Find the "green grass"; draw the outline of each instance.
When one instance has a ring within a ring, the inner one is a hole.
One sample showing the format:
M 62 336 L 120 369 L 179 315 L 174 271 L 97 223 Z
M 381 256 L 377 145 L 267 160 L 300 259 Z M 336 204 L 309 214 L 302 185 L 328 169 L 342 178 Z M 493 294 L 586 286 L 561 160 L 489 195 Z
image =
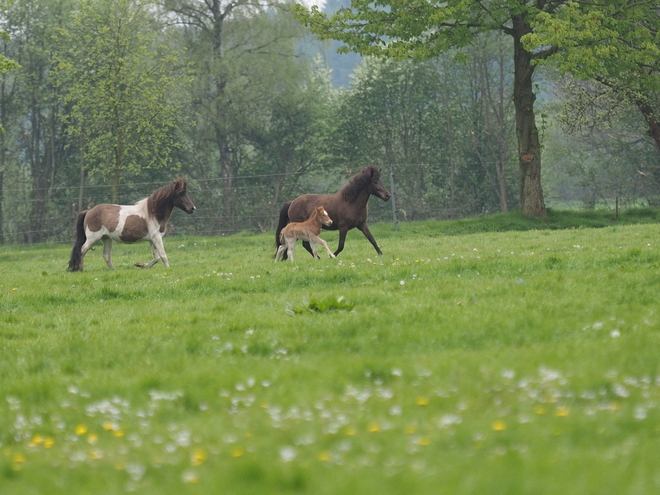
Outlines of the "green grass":
M 165 238 L 171 268 L 136 269 L 132 264 L 150 259 L 148 245 L 114 245 L 115 272 L 107 269 L 99 248 L 87 254 L 84 273 L 65 272 L 70 246 L 1 247 L 0 257 L 0 492 L 4 494 L 138 493 L 321 494 L 455 494 L 658 493 L 660 448 L 660 342 L 658 213 L 642 210 L 613 219 L 611 215 L 550 212 L 548 219 L 536 222 L 513 213 L 466 221 L 402 223 L 397 233 L 386 223 L 371 228 L 385 255 L 378 257 L 359 231 L 350 231 L 345 251 L 336 259 L 313 260 L 298 245 L 295 263 L 273 263 L 273 234 L 243 234 L 220 238 Z M 325 232 L 323 238 L 336 247 L 337 233 Z

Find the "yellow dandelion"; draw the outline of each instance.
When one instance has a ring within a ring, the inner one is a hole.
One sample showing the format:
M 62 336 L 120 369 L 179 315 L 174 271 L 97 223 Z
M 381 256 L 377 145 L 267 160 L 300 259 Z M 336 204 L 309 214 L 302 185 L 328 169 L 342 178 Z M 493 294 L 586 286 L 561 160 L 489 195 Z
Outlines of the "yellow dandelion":
M 542 406 L 538 406 L 534 409 L 534 413 L 538 415 L 542 415 L 545 414 L 545 408 Z
M 380 431 L 380 426 L 376 423 L 371 423 L 368 428 L 368 429 L 371 433 L 375 433 Z
M 326 450 L 322 451 L 318 454 L 318 459 L 323 462 L 326 462 L 330 460 L 330 452 Z
M 31 441 L 31 444 L 34 445 L 38 445 L 43 443 L 44 441 L 44 440 L 43 436 L 42 436 L 38 434 L 34 435 Z
M 87 437 L 87 439 L 88 443 L 92 444 L 92 445 L 98 442 L 98 435 L 94 433 L 90 433 Z
M 426 406 L 428 403 L 428 399 L 425 397 L 421 396 L 417 398 L 416 402 L 418 406 Z
M 230 454 L 232 458 L 233 457 L 236 458 L 240 457 L 244 455 L 244 450 L 240 447 L 237 446 L 232 449 Z
M 196 449 L 191 456 L 191 464 L 194 466 L 198 466 L 202 464 L 206 459 L 207 455 L 205 451 L 201 449 Z
M 19 453 L 17 453 L 13 455 L 12 460 L 15 464 L 20 464 L 26 462 L 26 458 L 23 454 Z
M 569 409 L 566 407 L 558 407 L 555 412 L 556 416 L 559 417 L 567 417 L 569 414 Z
M 417 440 L 417 444 L 421 446 L 426 446 L 430 445 L 430 438 L 425 436 L 422 436 Z
M 350 426 L 346 428 L 345 433 L 348 436 L 354 436 L 357 432 L 357 430 L 353 427 Z
M 15 291 L 17 290 L 17 288 L 13 288 L 10 290 Z
M 405 430 L 407 434 L 412 434 L 416 433 L 417 429 L 415 425 L 408 425 Z
M 87 428 L 85 425 L 81 424 L 77 426 L 76 425 L 75 431 L 76 435 L 80 435 L 79 436 L 83 435 L 87 432 Z
M 52 447 L 54 445 L 55 441 L 52 437 L 46 437 L 44 440 L 43 444 L 44 448 L 48 449 Z
M 120 429 L 118 429 L 113 432 L 113 435 L 118 438 L 123 437 L 125 434 L 124 430 Z
M 495 420 L 492 425 L 492 429 L 495 431 L 504 431 L 506 428 L 506 423 L 502 420 Z
M 103 428 L 105 431 L 109 431 L 117 429 L 116 428 L 116 424 L 112 421 L 108 420 L 103 423 Z

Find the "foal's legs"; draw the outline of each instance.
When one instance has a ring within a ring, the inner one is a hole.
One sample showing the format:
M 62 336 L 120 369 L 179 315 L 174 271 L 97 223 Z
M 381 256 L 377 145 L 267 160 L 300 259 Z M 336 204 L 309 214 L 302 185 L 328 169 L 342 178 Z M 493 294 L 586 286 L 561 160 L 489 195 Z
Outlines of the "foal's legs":
M 275 262 L 278 262 L 283 254 L 287 248 L 287 247 L 286 243 L 283 243 L 278 246 L 277 252 L 275 256 Z
M 279 261 L 279 260 L 286 250 L 286 257 L 284 260 L 288 259 L 293 262 L 293 251 L 297 238 L 295 237 L 287 237 L 283 236 L 281 239 L 281 243 L 278 248 L 275 258 L 275 262 Z
M 315 253 L 317 252 L 316 248 L 316 244 L 319 243 L 326 249 L 326 251 L 330 257 L 331 258 L 335 258 L 335 256 L 329 248 L 326 241 L 325 241 L 319 237 L 316 237 L 316 238 L 312 240 L 312 246 L 315 256 L 316 257 L 320 259 L 320 257 Z
M 292 262 L 294 261 L 293 254 L 294 247 L 296 242 L 296 238 L 294 237 L 292 238 L 287 238 L 286 237 L 285 242 L 287 249 L 287 255 L 288 259 Z

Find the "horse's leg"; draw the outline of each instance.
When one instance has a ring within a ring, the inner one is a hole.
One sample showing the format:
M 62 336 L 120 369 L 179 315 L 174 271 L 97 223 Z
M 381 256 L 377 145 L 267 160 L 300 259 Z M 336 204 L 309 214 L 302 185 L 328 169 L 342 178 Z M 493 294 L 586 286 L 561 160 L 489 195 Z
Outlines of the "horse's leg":
M 80 263 L 80 271 L 84 270 L 83 269 L 84 260 L 85 254 L 102 238 L 94 233 L 91 233 L 84 243 L 81 248 Z
M 315 242 L 320 243 L 326 250 L 326 251 L 330 257 L 331 258 L 335 258 L 335 256 L 329 248 L 327 242 L 322 239 L 319 237 L 318 236 L 315 240 Z
M 361 225 L 356 226 L 365 236 L 371 243 L 379 255 L 383 254 L 376 241 L 370 231 L 368 226 L 365 221 L 365 223 Z
M 170 266 L 164 248 L 161 236 L 157 236 L 152 240 L 150 242 L 152 250 L 153 258 L 149 263 L 137 265 L 143 268 L 150 268 L 154 265 L 160 260 L 162 260 L 165 266 L 169 268 Z
M 317 240 L 315 239 L 310 239 L 310 245 L 312 250 L 312 254 L 315 259 L 320 259 L 320 258 L 317 253 Z
M 295 244 L 296 240 L 295 236 L 293 239 L 288 239 L 290 238 L 285 239 L 285 243 L 287 247 L 287 257 L 292 263 L 294 260 L 293 255 L 293 251 Z
M 302 243 L 304 248 L 314 257 L 316 257 L 313 251 L 309 241 L 305 240 L 304 239 Z
M 278 247 L 275 257 L 275 262 L 278 262 L 285 251 L 287 247 L 286 244 L 280 244 Z
M 115 268 L 112 262 L 112 239 L 105 237 L 107 238 L 103 238 L 103 256 L 109 268 L 114 270 Z
M 335 257 L 344 249 L 345 239 L 346 239 L 347 231 L 346 229 L 340 229 L 339 232 L 339 241 L 337 250 L 334 253 Z

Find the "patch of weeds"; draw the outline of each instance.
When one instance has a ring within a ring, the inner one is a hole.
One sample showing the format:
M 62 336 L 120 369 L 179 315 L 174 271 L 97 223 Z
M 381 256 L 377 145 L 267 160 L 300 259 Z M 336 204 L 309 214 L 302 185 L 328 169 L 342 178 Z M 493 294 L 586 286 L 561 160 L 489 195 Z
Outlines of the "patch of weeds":
M 343 296 L 338 297 L 340 298 L 328 297 L 321 299 L 312 298 L 308 301 L 303 299 L 303 304 L 299 306 L 287 305 L 286 313 L 294 316 L 297 315 L 309 312 L 316 313 L 324 313 L 334 311 L 351 312 L 356 304 L 345 301 Z

